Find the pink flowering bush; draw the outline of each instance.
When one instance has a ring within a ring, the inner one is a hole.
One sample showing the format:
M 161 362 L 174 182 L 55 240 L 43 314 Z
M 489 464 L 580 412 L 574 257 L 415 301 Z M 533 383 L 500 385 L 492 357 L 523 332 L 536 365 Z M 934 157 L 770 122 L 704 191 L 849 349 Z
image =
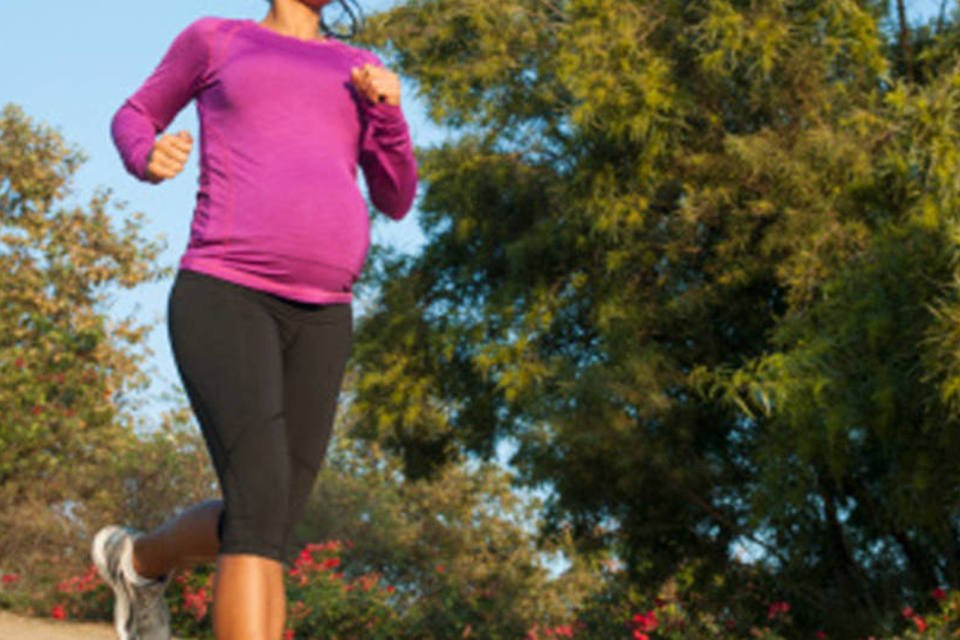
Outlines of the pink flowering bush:
M 211 613 L 213 598 L 213 582 L 215 577 L 214 564 L 197 566 L 191 571 L 177 572 L 168 586 L 166 594 L 171 613 L 171 626 L 174 635 L 191 638 L 213 638 L 212 629 Z
M 832 637 L 824 630 L 799 632 L 793 623 L 794 605 L 786 599 L 770 597 L 769 586 L 747 582 L 729 590 L 719 577 L 705 590 L 695 579 L 695 571 L 688 568 L 664 583 L 656 592 L 642 592 L 624 581 L 611 578 L 606 587 L 571 612 L 570 620 L 559 625 L 532 622 L 523 640 L 560 640 L 568 638 L 599 640 L 733 640 L 743 638 L 778 640 L 809 637 L 813 640 L 828 640 Z M 283 640 L 325 640 L 358 638 L 377 640 L 423 637 L 424 627 L 410 605 L 426 595 L 445 603 L 452 593 L 446 588 L 404 599 L 404 590 L 386 582 L 378 572 L 353 573 L 349 578 L 340 555 L 351 542 L 330 541 L 307 544 L 286 571 L 287 617 Z M 51 573 L 37 572 L 37 580 L 28 586 L 21 574 L 0 572 L 0 606 L 57 620 L 112 620 L 113 593 L 90 564 L 82 573 L 51 578 Z M 166 592 L 175 636 L 200 640 L 212 640 L 212 609 L 214 564 L 175 574 Z M 960 593 L 938 586 L 919 602 L 905 603 L 896 616 L 900 626 L 894 634 L 855 640 L 935 640 L 960 637 Z M 503 637 L 497 631 L 472 624 L 461 625 L 457 637 Z M 431 571 L 436 579 L 457 580 L 443 564 L 436 564 Z M 442 637 L 442 623 L 432 631 Z
M 112 592 L 105 586 L 92 563 L 80 574 L 68 575 L 58 572 L 54 568 L 56 563 L 51 562 L 50 567 L 41 567 L 27 579 L 22 573 L 0 572 L 0 606 L 30 615 L 54 618 L 58 620 L 68 620 L 101 619 L 113 613 Z
M 905 604 L 901 611 L 902 624 L 904 628 L 900 635 L 894 636 L 894 640 L 935 639 L 960 637 L 960 592 L 945 589 L 941 587 L 934 587 L 924 601 L 915 605 Z
M 372 640 L 385 640 L 402 636 L 401 613 L 392 605 L 397 593 L 395 587 L 384 582 L 378 573 L 363 573 L 351 578 L 346 577 L 338 553 L 345 543 L 334 540 L 326 542 L 309 544 L 305 546 L 288 571 L 287 584 L 288 609 L 287 634 L 283 640 L 351 638 L 368 638 Z
M 378 575 L 367 573 L 348 578 L 344 572 L 338 552 L 342 550 L 343 542 L 335 541 L 306 544 L 289 568 L 285 567 L 285 580 L 287 603 L 287 615 L 284 640 L 318 640 L 338 638 L 366 638 L 377 640 L 398 637 L 397 614 L 389 602 L 396 589 L 391 585 L 383 583 Z M 175 576 L 167 595 L 171 610 L 173 634 L 181 637 L 208 640 L 213 639 L 211 618 L 213 598 L 214 565 L 202 565 L 189 572 L 182 572 Z
M 288 614 L 284 640 L 321 640 L 325 638 L 365 638 L 376 640 L 400 637 L 399 614 L 393 604 L 397 589 L 374 573 L 362 573 L 351 578 L 343 572 L 338 554 L 343 545 L 338 540 L 321 543 L 308 544 L 285 572 Z M 49 567 L 37 569 L 28 583 L 19 573 L 0 573 L 0 607 L 12 609 L 27 615 L 49 617 L 58 620 L 113 620 L 113 591 L 100 578 L 92 562 L 82 574 L 57 576 L 57 562 L 52 560 Z M 172 633 L 178 637 L 208 640 L 213 639 L 211 615 L 212 611 L 215 564 L 196 565 L 191 571 L 176 572 L 165 593 L 171 613 Z

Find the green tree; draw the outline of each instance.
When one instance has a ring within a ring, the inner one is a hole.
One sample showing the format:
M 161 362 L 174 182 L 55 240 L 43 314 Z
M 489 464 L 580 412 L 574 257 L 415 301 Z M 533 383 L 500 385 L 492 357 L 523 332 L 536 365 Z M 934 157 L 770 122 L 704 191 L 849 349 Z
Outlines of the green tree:
M 212 493 L 211 474 L 202 474 L 205 452 L 199 439 L 183 431 L 183 408 L 164 417 L 162 429 L 142 442 L 134 433 L 133 393 L 149 384 L 140 367 L 145 357 L 142 348 L 149 326 L 137 325 L 132 317 L 113 322 L 101 307 L 110 284 L 129 288 L 171 273 L 152 265 L 163 246 L 141 237 L 143 214 L 135 213 L 123 220 L 123 228 L 113 229 L 111 211 L 124 208 L 111 200 L 110 190 L 98 190 L 85 205 L 73 205 L 72 177 L 85 159 L 81 151 L 68 145 L 58 131 L 33 121 L 15 104 L 7 104 L 0 113 L 0 289 L 3 293 L 0 315 L 0 404 L 3 416 L 0 433 L 0 567 L 11 572 L 49 560 L 77 567 L 88 564 L 91 530 L 117 520 L 143 525 L 163 508 L 200 493 Z
M 571 526 L 581 552 L 612 550 L 624 558 L 635 584 L 657 585 L 691 560 L 707 575 L 723 570 L 736 546 L 753 543 L 782 596 L 794 602 L 797 626 L 851 636 L 889 623 L 902 601 L 955 580 L 957 496 L 949 462 L 960 454 L 944 396 L 956 397 L 957 307 L 949 290 L 955 247 L 955 75 L 926 73 L 956 64 L 947 24 L 934 43 L 910 49 L 917 87 L 901 79 L 891 60 L 903 49 L 878 27 L 887 3 L 821 0 L 731 1 L 498 0 L 462 3 L 421 0 L 405 3 L 371 21 L 368 42 L 392 49 L 394 65 L 416 82 L 435 122 L 463 131 L 457 140 L 418 151 L 424 191 L 420 207 L 427 244 L 419 256 L 381 255 L 371 278 L 381 288 L 377 307 L 357 328 L 354 433 L 402 454 L 408 478 L 429 477 L 468 455 L 490 456 L 502 438 L 516 438 L 521 482 L 555 490 L 545 509 L 545 536 Z M 940 321 L 928 310 L 940 301 Z
M 399 613 L 403 638 L 519 638 L 535 627 L 571 624 L 584 597 L 601 587 L 599 566 L 575 555 L 568 537 L 544 545 L 538 544 L 539 500 L 521 497 L 510 485 L 510 476 L 495 463 L 448 464 L 434 479 L 409 480 L 403 477 L 403 462 L 376 444 L 344 436 L 336 437 L 302 522 L 295 533 L 302 546 L 320 540 L 338 540 L 344 543 L 342 569 L 349 579 L 370 573 L 396 589 L 391 607 Z M 551 578 L 546 562 L 562 554 L 571 562 L 561 575 Z

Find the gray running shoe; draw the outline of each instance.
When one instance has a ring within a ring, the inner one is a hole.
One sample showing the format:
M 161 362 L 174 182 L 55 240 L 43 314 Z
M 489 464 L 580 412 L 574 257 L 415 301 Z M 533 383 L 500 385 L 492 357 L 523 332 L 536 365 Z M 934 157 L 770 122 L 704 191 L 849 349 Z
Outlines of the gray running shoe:
M 109 525 L 98 531 L 93 540 L 91 555 L 102 579 L 113 588 L 115 594 L 114 615 L 115 628 L 120 640 L 170 640 L 170 613 L 163 593 L 172 576 L 172 572 L 149 584 L 140 586 L 132 582 L 123 568 L 123 554 L 132 554 L 134 538 L 140 533 L 132 528 L 114 525 Z

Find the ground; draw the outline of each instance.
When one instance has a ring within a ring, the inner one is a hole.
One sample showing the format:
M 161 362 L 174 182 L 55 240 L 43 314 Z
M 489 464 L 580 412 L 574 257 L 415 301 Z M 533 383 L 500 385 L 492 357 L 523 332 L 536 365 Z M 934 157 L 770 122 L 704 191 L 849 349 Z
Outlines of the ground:
M 111 623 L 75 622 L 67 620 L 58 620 L 51 618 L 28 617 L 0 610 L 0 639 L 5 640 L 116 640 L 117 636 Z

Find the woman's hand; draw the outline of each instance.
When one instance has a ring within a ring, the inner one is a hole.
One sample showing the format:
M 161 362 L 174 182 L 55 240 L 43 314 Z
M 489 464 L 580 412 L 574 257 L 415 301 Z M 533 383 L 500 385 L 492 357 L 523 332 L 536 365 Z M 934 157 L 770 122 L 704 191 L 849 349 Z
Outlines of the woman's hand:
M 146 178 L 153 183 L 158 183 L 164 180 L 172 178 L 181 172 L 184 167 L 192 147 L 193 139 L 188 131 L 183 130 L 173 135 L 165 134 L 157 139 L 150 153 L 146 170 Z
M 361 67 L 352 67 L 351 72 L 351 79 L 359 91 L 375 103 L 383 102 L 398 107 L 400 103 L 400 80 L 398 75 L 385 68 L 367 62 Z

